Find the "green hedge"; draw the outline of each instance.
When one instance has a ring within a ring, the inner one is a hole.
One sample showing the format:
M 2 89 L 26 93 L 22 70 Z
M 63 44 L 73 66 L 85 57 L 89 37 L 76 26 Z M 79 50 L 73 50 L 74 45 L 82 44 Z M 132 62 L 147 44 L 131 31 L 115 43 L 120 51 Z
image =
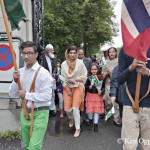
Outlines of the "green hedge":
M 13 131 L 7 130 L 9 131 L 1 132 L 0 134 L 0 138 L 2 138 L 8 140 L 21 139 L 21 131 Z

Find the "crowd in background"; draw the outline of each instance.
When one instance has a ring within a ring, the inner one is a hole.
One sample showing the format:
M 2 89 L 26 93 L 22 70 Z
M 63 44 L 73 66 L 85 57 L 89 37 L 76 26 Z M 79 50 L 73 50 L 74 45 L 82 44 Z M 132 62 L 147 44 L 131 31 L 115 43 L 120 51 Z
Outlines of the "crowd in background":
M 124 53 L 123 47 L 120 50 L 118 60 L 116 48 L 110 47 L 105 53 L 100 62 L 96 57 L 96 55 L 91 56 L 91 58 L 86 58 L 84 55 L 84 50 L 73 45 L 68 47 L 65 53 L 65 61 L 61 62 L 57 53 L 54 53 L 54 49 L 52 45 L 48 44 L 45 49 L 43 57 L 43 61 L 41 65 L 37 62 L 38 52 L 36 46 L 32 41 L 27 41 L 22 43 L 20 48 L 22 57 L 26 65 L 13 73 L 13 80 L 9 88 L 9 93 L 11 97 L 16 97 L 18 96 L 26 101 L 20 115 L 20 122 L 22 134 L 22 141 L 26 149 L 41 149 L 42 147 L 44 137 L 48 124 L 49 116 L 55 116 L 58 109 L 60 110 L 60 117 L 63 118 L 65 113 L 69 119 L 69 127 L 71 128 L 75 125 L 75 130 L 74 137 L 79 137 L 81 130 L 80 126 L 83 119 L 83 123 L 87 123 L 90 129 L 94 129 L 94 132 L 98 132 L 99 117 L 105 117 L 106 121 L 112 114 L 114 124 L 118 126 L 122 125 L 121 136 L 123 143 L 123 150 L 132 150 L 137 148 L 138 144 L 140 144 L 143 150 L 149 150 L 150 128 L 149 129 L 150 113 L 150 84 L 149 80 L 150 74 L 150 65 L 149 60 L 146 62 L 130 57 Z M 150 58 L 150 49 L 148 49 L 147 58 Z M 23 88 L 19 89 L 18 86 L 19 80 Z M 141 81 L 140 86 L 136 83 L 139 82 L 139 76 Z M 138 143 L 140 138 L 143 142 Z M 139 100 L 134 101 L 138 96 Z M 27 111 L 24 110 L 26 106 Z
M 115 108 L 115 112 L 113 115 L 113 121 L 116 126 L 121 126 L 121 117 L 120 115 L 122 111 L 122 107 L 120 102 L 118 102 L 118 86 L 113 86 L 115 82 L 119 82 L 117 80 L 113 81 L 113 78 L 111 87 L 111 80 L 114 68 L 117 67 L 118 63 L 117 51 L 115 47 L 111 47 L 106 51 L 103 52 L 103 56 L 100 59 L 93 55 L 89 58 L 84 56 L 84 49 L 80 47 L 78 48 L 72 45 L 67 48 L 65 55 L 66 60 L 62 63 L 54 49 L 52 45 L 48 44 L 45 48 L 44 60 L 48 60 L 41 64 L 50 72 L 54 79 L 53 84 L 54 84 L 53 91 L 53 96 L 52 103 L 50 107 L 50 116 L 55 116 L 57 111 L 60 111 L 60 117 L 63 118 L 64 114 L 67 114 L 69 121 L 69 128 L 75 125 L 76 129 L 74 136 L 78 137 L 80 133 L 80 120 L 82 119 L 84 124 L 85 122 L 90 128 L 94 127 L 94 131 L 97 132 L 98 128 L 99 117 L 104 117 L 111 109 L 113 107 Z M 98 80 L 98 84 L 93 83 L 96 80 Z M 81 118 L 79 117 L 81 113 Z

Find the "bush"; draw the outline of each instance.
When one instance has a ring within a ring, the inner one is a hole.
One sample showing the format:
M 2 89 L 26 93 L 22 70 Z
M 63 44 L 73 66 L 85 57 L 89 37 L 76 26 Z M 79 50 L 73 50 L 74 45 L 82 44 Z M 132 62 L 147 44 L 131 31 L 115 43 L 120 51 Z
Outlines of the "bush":
M 12 140 L 17 139 L 21 139 L 21 132 L 19 131 L 13 131 L 7 130 L 9 131 L 1 132 L 0 134 L 0 138 L 2 138 L 6 140 Z

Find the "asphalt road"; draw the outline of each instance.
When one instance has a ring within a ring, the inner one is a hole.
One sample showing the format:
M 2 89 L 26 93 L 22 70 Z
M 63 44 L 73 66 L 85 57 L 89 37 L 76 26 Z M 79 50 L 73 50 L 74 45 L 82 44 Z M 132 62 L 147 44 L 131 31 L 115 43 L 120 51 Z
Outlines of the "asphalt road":
M 62 119 L 58 118 L 60 117 L 58 116 L 55 117 L 50 117 L 48 128 L 45 137 L 43 145 L 43 150 L 120 150 L 122 149 L 122 145 L 117 142 L 119 137 L 120 139 L 121 128 L 114 125 L 111 119 L 107 122 L 104 121 L 104 119 L 100 119 L 99 122 L 99 131 L 96 133 L 87 126 L 88 125 L 82 124 L 81 127 L 81 133 L 79 137 L 74 139 L 73 135 L 75 131 L 74 127 L 69 129 L 68 124 L 69 120 L 66 117 Z M 21 150 L 21 142 L 20 140 L 8 141 L 1 139 L 0 140 L 0 150 Z

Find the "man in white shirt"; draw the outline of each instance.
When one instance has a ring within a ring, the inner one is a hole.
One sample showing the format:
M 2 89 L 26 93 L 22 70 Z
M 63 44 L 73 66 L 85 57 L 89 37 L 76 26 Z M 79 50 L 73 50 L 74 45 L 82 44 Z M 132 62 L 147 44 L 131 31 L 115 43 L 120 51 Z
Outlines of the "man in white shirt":
M 15 71 L 13 75 L 14 80 L 13 81 L 9 88 L 9 92 L 10 96 L 15 97 L 13 96 L 18 96 L 22 99 L 25 99 L 27 107 L 28 113 L 30 119 L 28 120 L 24 117 L 24 113 L 22 109 L 20 116 L 22 132 L 22 136 L 24 145 L 27 150 L 32 149 L 41 150 L 42 148 L 43 139 L 47 128 L 49 115 L 49 105 L 51 104 L 52 90 L 52 77 L 48 71 L 42 67 L 41 68 L 36 59 L 38 55 L 37 49 L 34 43 L 30 41 L 27 41 L 22 43 L 21 48 L 21 56 L 22 56 L 25 63 L 25 66 L 22 68 L 17 72 Z M 37 73 L 36 77 L 33 91 L 31 93 L 31 86 L 36 73 Z M 34 118 L 33 125 L 32 134 L 28 133 L 31 132 L 30 128 L 32 118 L 33 116 Z M 22 86 L 22 90 L 18 90 L 18 80 L 19 78 Z M 34 114 L 32 117 L 32 112 Z M 37 70 L 39 70 L 38 74 L 37 71 Z

